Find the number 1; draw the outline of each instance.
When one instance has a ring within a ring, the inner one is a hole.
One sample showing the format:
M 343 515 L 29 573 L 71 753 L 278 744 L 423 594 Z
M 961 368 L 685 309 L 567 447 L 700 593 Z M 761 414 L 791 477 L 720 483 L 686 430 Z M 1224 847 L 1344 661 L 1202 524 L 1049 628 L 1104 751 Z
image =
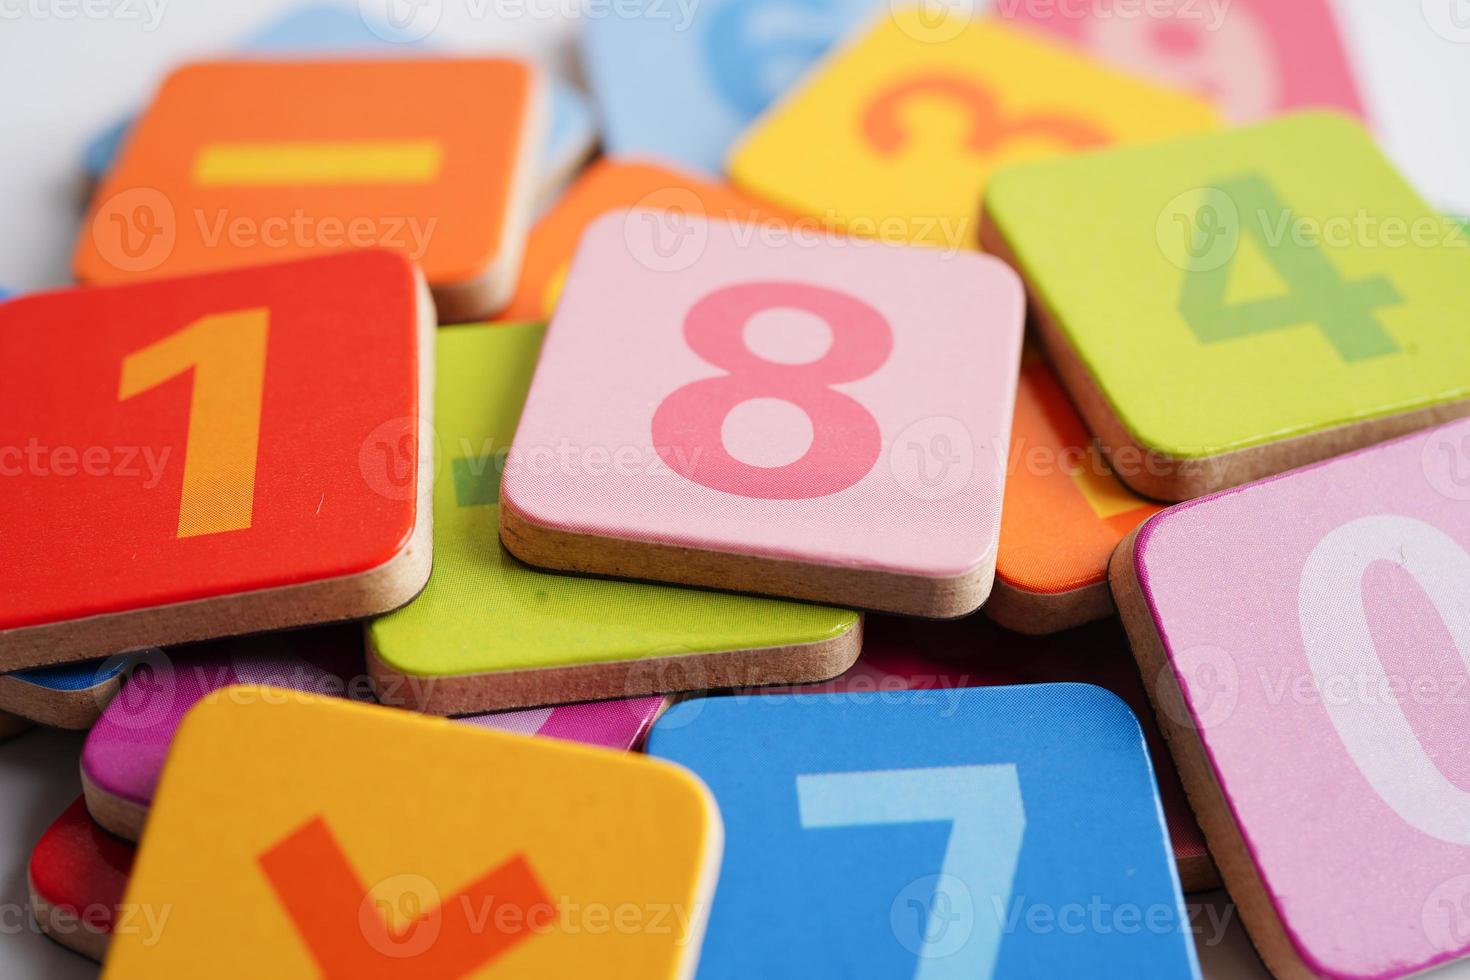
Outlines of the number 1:
M 252 521 L 269 313 L 268 309 L 262 308 L 207 315 L 123 359 L 118 398 L 124 402 L 192 369 L 193 385 L 177 532 L 179 539 L 250 528 Z

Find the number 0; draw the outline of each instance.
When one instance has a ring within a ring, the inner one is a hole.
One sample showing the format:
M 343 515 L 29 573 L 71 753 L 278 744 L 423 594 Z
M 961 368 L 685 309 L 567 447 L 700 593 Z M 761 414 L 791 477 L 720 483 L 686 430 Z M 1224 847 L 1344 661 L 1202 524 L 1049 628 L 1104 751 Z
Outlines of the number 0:
M 1428 595 L 1455 642 L 1460 657 L 1470 671 L 1470 553 L 1438 529 L 1419 520 L 1397 515 L 1377 515 L 1354 520 L 1325 535 L 1312 552 L 1303 570 L 1299 588 L 1299 618 L 1306 653 L 1320 691 L 1335 678 L 1361 678 L 1373 685 L 1368 696 L 1323 700 L 1331 720 L 1354 763 L 1380 798 L 1410 825 L 1435 838 L 1457 844 L 1470 844 L 1470 794 L 1451 783 L 1432 761 L 1401 708 L 1390 695 L 1390 686 L 1370 632 L 1362 598 L 1362 577 L 1371 563 L 1380 560 L 1395 562 L 1409 572 Z
M 177 531 L 179 539 L 245 529 L 251 527 L 263 389 L 269 310 L 261 308 L 205 316 L 155 343 L 123 358 L 118 398 L 124 402 L 192 369 L 193 385 Z

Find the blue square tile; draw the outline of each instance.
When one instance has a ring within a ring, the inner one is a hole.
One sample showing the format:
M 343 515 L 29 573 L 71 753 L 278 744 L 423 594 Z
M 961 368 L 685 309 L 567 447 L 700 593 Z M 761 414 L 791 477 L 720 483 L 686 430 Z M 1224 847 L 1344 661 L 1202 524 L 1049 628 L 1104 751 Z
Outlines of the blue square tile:
M 857 978 L 1198 977 L 1198 968 L 1150 762 L 1137 720 L 1122 700 L 1100 688 L 1078 684 L 1049 684 L 950 691 L 941 699 L 930 691 L 705 698 L 680 703 L 655 724 L 647 751 L 693 769 L 712 789 L 725 820 L 726 851 L 701 962 L 701 979 L 839 976 Z

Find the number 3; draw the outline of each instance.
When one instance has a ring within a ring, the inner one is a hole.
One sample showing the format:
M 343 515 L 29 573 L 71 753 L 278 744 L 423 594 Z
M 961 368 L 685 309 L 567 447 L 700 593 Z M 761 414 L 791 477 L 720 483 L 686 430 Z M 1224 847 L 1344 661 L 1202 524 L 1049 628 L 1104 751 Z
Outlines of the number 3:
M 186 538 L 245 529 L 251 527 L 269 313 L 262 308 L 206 316 L 123 359 L 118 398 L 123 402 L 193 369 L 193 382 L 177 537 Z
M 875 308 L 849 294 L 809 284 L 782 282 L 751 282 L 718 289 L 699 300 L 685 317 L 684 334 L 691 351 L 729 374 L 693 382 L 675 391 L 657 408 L 652 421 L 653 443 L 666 464 L 685 478 L 708 488 L 748 498 L 795 500 L 829 496 L 853 486 L 869 473 L 880 456 L 882 439 L 876 419 L 856 400 L 831 388 L 835 384 L 854 381 L 873 375 L 889 359 L 893 342 L 891 326 Z M 756 398 L 784 399 L 805 411 L 813 426 L 813 441 L 803 458 L 783 466 L 759 467 L 735 459 L 723 446 L 722 423 L 737 405 Z M 801 310 L 821 318 L 831 328 L 833 343 L 825 355 L 812 363 L 790 365 L 764 360 L 744 345 L 744 327 L 754 315 L 767 309 Z

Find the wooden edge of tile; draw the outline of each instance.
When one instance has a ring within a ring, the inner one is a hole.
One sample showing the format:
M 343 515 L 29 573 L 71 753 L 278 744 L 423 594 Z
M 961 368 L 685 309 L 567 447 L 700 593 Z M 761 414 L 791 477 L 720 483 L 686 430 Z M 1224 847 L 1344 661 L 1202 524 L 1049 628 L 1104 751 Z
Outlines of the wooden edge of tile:
M 1194 893 L 1211 891 L 1221 888 L 1223 884 L 1219 873 L 1207 849 L 1202 854 L 1180 859 L 1176 854 L 1176 864 L 1180 876 L 1182 890 L 1187 893 Z
M 583 534 L 540 525 L 523 516 L 508 500 L 502 499 L 500 510 L 500 538 L 507 549 L 521 561 L 543 569 L 725 590 L 935 619 L 951 619 L 965 616 L 982 606 L 990 594 L 994 576 L 994 558 L 960 577 L 936 578 L 842 566 L 825 566 L 801 561 L 712 551 L 681 546 Z
M 99 963 L 104 961 L 111 938 L 110 932 L 97 930 L 68 907 L 52 905 L 39 894 L 33 881 L 28 874 L 27 881 L 32 914 L 39 929 L 53 941 L 70 950 Z
M 8 675 L 0 675 L 0 710 L 49 727 L 80 731 L 90 729 L 100 716 L 108 703 L 121 687 L 124 676 L 120 673 L 101 684 L 75 691 L 61 691 L 25 682 Z
M 1106 618 L 1116 611 L 1106 577 L 1089 585 L 1059 593 L 1034 592 L 1011 584 L 997 576 L 990 596 L 983 609 L 984 613 L 997 624 L 1011 631 L 1027 635 L 1038 636 L 1059 632 Z
M 1196 730 L 1174 720 L 1188 715 L 1183 696 L 1135 571 L 1135 545 L 1140 529 L 1136 529 L 1120 545 L 1110 562 L 1110 577 L 1115 598 L 1154 713 L 1222 882 L 1239 909 L 1240 918 L 1252 942 L 1268 969 L 1279 980 L 1312 980 L 1317 976 L 1302 960 L 1278 916 Z M 1160 707 L 1166 701 L 1173 709 Z
M 500 240 L 485 269 L 478 275 L 466 281 L 433 284 L 432 290 L 437 312 L 437 323 L 446 325 L 479 322 L 490 319 L 510 304 L 516 290 L 529 231 L 541 189 L 538 185 L 540 156 L 550 124 L 551 106 L 550 83 L 539 74 L 533 74 L 532 90 L 529 97 L 528 116 L 512 174 Z
M 146 806 L 109 792 L 98 786 L 90 777 L 83 766 L 80 774 L 85 804 L 92 820 L 105 830 L 130 842 L 137 843 L 141 838 L 148 811 Z
M 1410 411 L 1357 421 L 1298 436 L 1206 457 L 1180 458 L 1141 445 L 1113 410 L 1112 405 L 1059 327 L 1053 311 L 1024 275 L 1030 320 L 1060 380 L 1107 455 L 1114 473 L 1134 492 L 1164 502 L 1178 502 L 1212 494 L 1470 415 L 1470 398 Z M 1021 271 L 1020 266 L 987 209 L 982 210 L 980 237 L 983 249 Z M 1119 458 L 1124 452 L 1139 464 L 1123 465 Z
M 860 616 L 850 629 L 837 636 L 804 644 L 633 659 L 581 665 L 444 676 L 412 676 L 382 661 L 369 638 L 366 644 L 368 673 L 380 703 L 432 715 L 455 716 L 591 701 L 634 698 L 713 689 L 797 684 L 829 680 L 847 671 L 856 661 L 862 646 L 863 623 Z
M 426 586 L 432 564 L 432 473 L 419 467 L 414 529 L 395 555 L 379 566 L 362 572 L 334 578 L 0 631 L 0 672 L 85 660 L 138 650 L 350 620 L 386 613 L 411 601 Z M 433 302 L 417 268 L 420 445 L 432 445 L 433 433 L 435 316 Z

